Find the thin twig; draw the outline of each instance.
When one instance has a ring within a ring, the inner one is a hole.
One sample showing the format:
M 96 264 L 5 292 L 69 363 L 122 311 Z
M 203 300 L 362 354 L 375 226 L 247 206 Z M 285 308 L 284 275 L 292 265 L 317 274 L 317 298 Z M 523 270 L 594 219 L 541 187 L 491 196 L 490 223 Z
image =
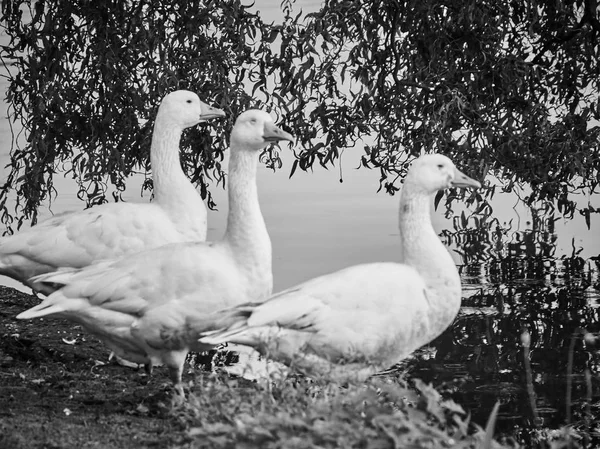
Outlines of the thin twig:
M 572 390 L 572 385 L 574 350 L 576 340 L 579 335 L 579 329 L 577 329 L 571 337 L 568 354 L 567 373 L 567 380 L 566 403 L 566 425 L 570 427 L 572 419 L 571 412 Z
M 585 335 L 586 331 L 578 327 L 572 334 L 568 353 L 567 376 L 566 407 L 566 425 L 570 427 L 572 420 L 572 416 L 571 412 L 573 375 L 574 355 L 574 351 L 577 338 L 581 335 Z M 572 448 L 572 438 L 568 437 L 567 446 L 570 449 Z
M 526 376 L 527 390 L 531 408 L 533 419 L 534 426 L 537 428 L 538 426 L 539 420 L 536 403 L 535 394 L 533 386 L 533 379 L 531 366 L 530 361 L 530 342 L 531 338 L 528 330 L 524 330 L 521 335 L 521 341 L 524 349 L 523 353 Z
M 586 386 L 586 406 L 585 425 L 586 431 L 584 435 L 584 447 L 588 447 L 589 443 L 590 431 L 590 420 L 592 417 L 591 407 L 592 399 L 592 379 L 590 370 L 587 367 L 584 372 L 585 376 Z

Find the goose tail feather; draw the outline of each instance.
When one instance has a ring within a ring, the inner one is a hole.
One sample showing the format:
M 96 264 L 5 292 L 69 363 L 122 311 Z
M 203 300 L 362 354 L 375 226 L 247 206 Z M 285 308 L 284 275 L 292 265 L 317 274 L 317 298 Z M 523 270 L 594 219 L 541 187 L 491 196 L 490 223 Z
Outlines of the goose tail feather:
M 249 328 L 246 326 L 241 326 L 233 329 L 229 328 L 203 332 L 200 337 L 199 340 L 200 343 L 210 345 L 215 345 L 236 341 L 235 336 L 241 334 Z
M 76 268 L 61 268 L 59 270 L 47 273 L 37 275 L 30 278 L 29 281 L 34 284 L 44 284 L 65 285 L 69 282 L 74 274 L 80 270 Z
M 49 315 L 61 313 L 66 311 L 64 307 L 59 304 L 50 303 L 45 301 L 17 315 L 16 319 L 32 319 L 41 317 Z

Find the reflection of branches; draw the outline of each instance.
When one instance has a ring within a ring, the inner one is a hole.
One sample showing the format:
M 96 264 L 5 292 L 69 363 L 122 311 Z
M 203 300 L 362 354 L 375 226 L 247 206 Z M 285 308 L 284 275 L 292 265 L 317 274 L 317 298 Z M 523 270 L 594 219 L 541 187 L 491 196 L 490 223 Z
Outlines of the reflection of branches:
M 484 217 L 480 217 L 477 228 L 469 228 L 464 220 L 454 220 L 454 230 L 445 230 L 441 232 L 446 245 L 456 248 L 455 251 L 460 254 L 465 264 L 487 261 L 493 263 L 505 260 L 546 260 L 555 256 L 557 238 L 554 233 L 553 220 L 536 225 L 533 229 L 521 231 L 512 231 L 509 225 L 501 225 L 497 219 L 489 220 Z
M 553 277 L 538 277 L 536 282 L 515 279 L 510 271 L 501 273 L 494 279 L 477 278 L 479 292 L 464 299 L 462 304 L 472 312 L 460 316 L 451 329 L 434 341 L 426 351 L 428 358 L 422 358 L 417 354 L 416 358 L 404 364 L 410 375 L 439 384 L 460 386 L 449 390 L 455 400 L 466 406 L 473 414 L 475 419 L 486 417 L 492 404 L 499 399 L 503 399 L 504 423 L 500 422 L 500 430 L 511 427 L 516 423 L 506 417 L 520 417 L 516 422 L 529 429 L 534 428 L 526 419 L 527 380 L 522 341 L 522 329 L 528 329 L 531 367 L 530 388 L 535 390 L 535 411 L 544 421 L 544 425 L 554 428 L 564 425 L 566 405 L 586 401 L 586 408 L 573 410 L 576 417 L 585 416 L 592 400 L 598 401 L 598 391 L 589 388 L 589 383 L 597 381 L 598 372 L 594 373 L 600 362 L 600 352 L 586 352 L 580 338 L 572 341 L 571 336 L 578 329 L 584 327 L 591 331 L 600 331 L 600 311 L 581 294 L 590 286 L 582 285 L 572 276 L 571 267 L 556 261 Z M 567 370 L 570 365 L 575 376 L 571 378 L 575 386 L 571 400 L 567 395 Z M 467 267 L 472 271 L 463 272 L 462 278 L 469 283 L 469 273 L 481 272 L 475 267 Z M 492 312 L 500 296 L 503 305 L 499 312 Z M 597 279 L 600 274 L 589 265 L 587 269 Z M 594 374 L 591 380 L 581 374 L 590 370 Z M 507 264 L 501 270 L 511 270 L 511 264 Z

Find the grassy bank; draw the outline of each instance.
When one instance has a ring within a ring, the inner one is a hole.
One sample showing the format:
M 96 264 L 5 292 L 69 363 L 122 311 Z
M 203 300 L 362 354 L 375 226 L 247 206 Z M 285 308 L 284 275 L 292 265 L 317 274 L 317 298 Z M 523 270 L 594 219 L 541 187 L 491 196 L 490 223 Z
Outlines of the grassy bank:
M 414 379 L 378 378 L 362 384 L 340 385 L 321 379 L 288 378 L 269 387 L 223 374 L 204 371 L 198 365 L 186 367 L 185 380 L 190 386 L 188 401 L 175 406 L 171 404 L 172 393 L 166 371 L 159 366 L 150 378 L 142 372 L 107 362 L 108 350 L 99 342 L 65 320 L 18 321 L 14 318 L 19 312 L 36 303 L 36 299 L 11 289 L 1 288 L 0 296 L 0 448 L 22 449 L 143 448 L 369 448 L 464 448 L 515 447 L 510 438 L 502 438 L 502 444 L 490 441 L 493 429 L 482 429 L 487 423 L 472 423 L 461 406 L 441 396 L 434 388 Z M 540 447 L 568 447 L 561 431 L 541 428 L 537 437 Z M 570 447 L 578 447 L 576 438 Z
M 200 448 L 250 447 L 255 448 L 434 448 L 470 448 L 503 447 L 496 443 L 486 442 L 486 432 L 478 426 L 469 422 L 468 416 L 458 404 L 443 399 L 435 389 L 416 380 L 412 387 L 395 378 L 374 379 L 364 384 L 342 386 L 325 380 L 288 379 L 268 388 L 244 381 L 208 374 L 198 381 L 187 403 L 175 408 L 173 412 L 186 431 L 189 438 Z

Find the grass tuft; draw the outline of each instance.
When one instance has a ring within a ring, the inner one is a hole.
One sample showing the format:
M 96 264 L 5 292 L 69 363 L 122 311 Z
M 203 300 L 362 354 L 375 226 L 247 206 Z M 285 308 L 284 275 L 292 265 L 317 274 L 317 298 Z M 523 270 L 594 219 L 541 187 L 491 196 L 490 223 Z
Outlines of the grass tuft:
M 225 448 L 232 447 L 255 448 L 367 448 L 371 449 L 400 448 L 507 448 L 492 440 L 490 430 L 485 431 L 471 422 L 462 407 L 450 400 L 444 400 L 432 386 L 416 380 L 410 385 L 398 378 L 374 378 L 365 383 L 340 385 L 327 379 L 292 377 L 266 388 L 239 378 L 228 378 L 220 373 L 199 377 L 187 401 L 172 412 L 187 430 L 187 436 L 196 448 Z

